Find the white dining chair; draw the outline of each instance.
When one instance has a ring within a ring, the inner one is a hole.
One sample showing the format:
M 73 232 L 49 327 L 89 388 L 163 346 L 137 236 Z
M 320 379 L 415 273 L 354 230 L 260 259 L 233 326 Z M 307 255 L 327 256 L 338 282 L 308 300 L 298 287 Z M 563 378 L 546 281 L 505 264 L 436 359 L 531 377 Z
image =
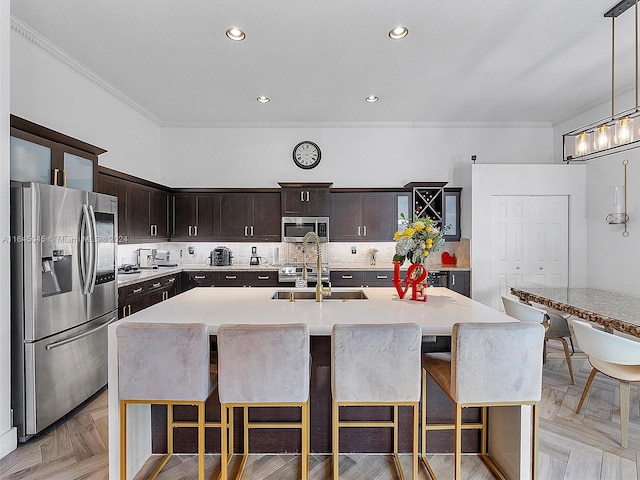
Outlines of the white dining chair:
M 612 378 L 619 380 L 620 384 L 620 396 L 621 443 L 624 448 L 628 447 L 628 435 L 630 400 L 630 382 L 640 381 L 640 342 L 618 336 L 595 328 L 589 323 L 577 320 L 572 320 L 571 324 L 579 347 L 588 357 L 589 362 L 593 368 L 589 376 L 575 413 L 580 412 L 596 373 L 600 372 Z
M 545 328 L 545 346 L 543 354 L 543 363 L 546 363 L 546 342 L 549 340 L 556 340 L 562 343 L 569 373 L 570 377 L 571 383 L 575 384 L 570 353 L 567 342 L 564 337 L 571 335 L 567 322 L 563 317 L 555 314 L 549 315 L 547 311 L 502 295 L 502 301 L 506 314 L 521 321 L 541 323 Z

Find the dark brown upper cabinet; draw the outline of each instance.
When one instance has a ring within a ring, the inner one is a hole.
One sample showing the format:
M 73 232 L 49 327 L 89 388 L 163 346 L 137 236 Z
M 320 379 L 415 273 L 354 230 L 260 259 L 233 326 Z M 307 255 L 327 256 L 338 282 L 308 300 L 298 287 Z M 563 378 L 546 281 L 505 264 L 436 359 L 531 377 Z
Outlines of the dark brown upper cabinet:
M 281 186 L 281 207 L 282 216 L 328 216 L 330 211 L 329 202 L 329 189 L 332 183 L 312 183 L 308 184 L 290 183 L 283 182 L 278 184 Z
M 330 197 L 331 201 L 330 220 L 330 241 L 345 241 L 349 242 L 358 241 L 392 241 L 398 224 L 397 220 L 398 214 L 398 192 L 392 191 L 332 191 Z
M 281 240 L 281 199 L 279 190 L 272 191 L 233 191 L 220 193 L 220 230 L 217 236 L 220 241 L 272 241 L 277 242 Z
M 202 241 L 215 239 L 216 234 L 219 230 L 220 218 L 219 219 L 220 207 L 220 194 L 210 193 L 181 192 L 172 194 L 172 202 L 173 220 L 170 235 L 173 240 L 183 240 Z

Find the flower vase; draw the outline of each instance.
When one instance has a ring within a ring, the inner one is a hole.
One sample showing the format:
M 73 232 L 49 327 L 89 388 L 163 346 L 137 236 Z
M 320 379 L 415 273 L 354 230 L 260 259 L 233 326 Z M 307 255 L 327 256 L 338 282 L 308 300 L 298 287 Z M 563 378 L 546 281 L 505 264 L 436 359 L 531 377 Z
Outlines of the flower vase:
M 394 261 L 394 277 L 393 281 L 400 299 L 404 299 L 409 288 L 413 289 L 412 290 L 411 300 L 427 302 L 427 296 L 426 291 L 427 285 L 427 270 L 425 266 L 419 263 L 413 264 L 410 266 L 407 272 L 407 276 L 403 279 L 401 278 L 400 267 L 403 262 Z

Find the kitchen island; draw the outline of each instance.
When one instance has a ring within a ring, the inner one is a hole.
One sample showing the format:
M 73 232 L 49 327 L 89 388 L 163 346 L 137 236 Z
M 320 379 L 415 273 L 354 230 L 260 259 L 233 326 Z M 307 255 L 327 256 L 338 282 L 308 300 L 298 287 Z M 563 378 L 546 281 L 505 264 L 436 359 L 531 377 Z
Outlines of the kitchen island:
M 214 337 L 218 326 L 225 323 L 307 323 L 312 340 L 312 371 L 311 378 L 312 432 L 311 447 L 314 452 L 330 452 L 330 446 L 324 439 L 324 433 L 330 430 L 330 416 L 322 415 L 322 411 L 330 407 L 329 387 L 330 381 L 329 343 L 332 326 L 337 323 L 374 323 L 415 322 L 421 326 L 425 344 L 434 343 L 441 337 L 450 337 L 453 324 L 460 322 L 509 322 L 514 320 L 502 313 L 445 288 L 429 288 L 427 303 L 399 299 L 394 288 L 359 288 L 368 299 L 337 299 L 341 292 L 357 289 L 334 289 L 334 295 L 321 303 L 310 300 L 289 301 L 287 296 L 281 300 L 272 299 L 277 288 L 259 288 L 197 288 L 146 309 L 121 320 L 129 322 L 168 322 L 205 323 Z M 530 446 L 529 407 L 500 407 L 492 410 L 490 430 L 501 434 L 490 436 L 490 445 L 496 461 L 511 478 L 525 478 L 530 469 Z M 152 452 L 152 421 L 151 408 L 144 405 L 129 406 L 128 478 L 132 478 Z M 115 332 L 116 324 L 109 326 L 109 432 L 110 478 L 118 478 L 119 450 L 117 348 Z M 310 291 L 314 289 L 299 289 L 295 292 Z

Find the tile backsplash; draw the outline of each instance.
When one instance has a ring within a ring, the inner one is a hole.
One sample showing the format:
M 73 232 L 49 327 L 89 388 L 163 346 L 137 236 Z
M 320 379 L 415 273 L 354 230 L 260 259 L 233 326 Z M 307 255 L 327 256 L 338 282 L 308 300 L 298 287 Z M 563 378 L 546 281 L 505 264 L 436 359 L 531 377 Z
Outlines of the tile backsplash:
M 235 242 L 220 243 L 198 242 L 165 242 L 154 244 L 124 244 L 118 246 L 118 264 L 136 263 L 136 249 L 141 248 L 154 248 L 170 251 L 171 261 L 180 265 L 209 265 L 210 251 L 219 246 L 227 246 L 233 253 L 233 265 L 249 265 L 252 247 L 256 247 L 258 255 L 266 259 L 265 263 L 271 265 L 302 262 L 302 245 L 293 243 L 267 242 L 263 243 Z M 323 262 L 328 262 L 332 268 L 366 266 L 371 265 L 371 252 L 376 249 L 376 265 L 390 268 L 395 250 L 395 242 L 350 243 L 338 242 L 320 243 Z M 457 258 L 456 266 L 466 268 L 470 267 L 470 239 L 464 238 L 457 242 L 447 242 L 436 252 L 429 256 L 428 265 L 440 266 L 441 261 L 441 253 L 446 251 Z M 315 247 L 308 244 L 305 253 L 308 261 L 314 262 L 316 258 Z

